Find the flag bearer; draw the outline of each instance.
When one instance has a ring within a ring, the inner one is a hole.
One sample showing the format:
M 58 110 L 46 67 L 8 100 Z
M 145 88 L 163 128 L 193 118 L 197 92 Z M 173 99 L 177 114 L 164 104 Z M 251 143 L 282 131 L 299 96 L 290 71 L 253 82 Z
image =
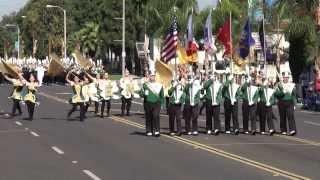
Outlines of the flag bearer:
M 200 100 L 201 86 L 199 76 L 195 79 L 190 76 L 192 75 L 189 75 L 188 79 L 189 79 L 184 89 L 185 95 L 186 95 L 184 109 L 184 114 L 186 133 L 189 135 L 198 135 L 198 124 L 199 108 Z M 191 127 L 191 122 L 192 124 L 192 130 Z
M 279 102 L 278 102 L 280 118 L 280 128 L 281 132 L 283 135 L 287 135 L 287 121 L 288 119 L 289 129 L 289 135 L 293 136 L 297 133 L 295 120 L 294 115 L 294 106 L 296 98 L 295 93 L 295 84 L 290 82 L 289 81 L 289 73 L 284 73 L 283 81 L 280 81 L 276 94 L 277 97 Z
M 160 136 L 160 113 L 161 107 L 164 103 L 164 90 L 162 84 L 159 83 L 155 81 L 155 72 L 152 72 L 149 79 L 149 82 L 145 82 L 140 92 L 140 96 L 146 98 L 145 103 L 146 117 L 146 134 L 147 136 L 151 136 L 153 135 L 157 137 Z
M 251 135 L 255 135 L 256 131 L 256 118 L 257 102 L 259 98 L 259 91 L 258 87 L 253 84 L 254 81 L 247 75 L 245 77 L 245 81 L 241 88 L 241 94 L 243 102 L 242 105 L 243 126 L 243 129 L 245 134 L 249 134 L 249 119 L 251 122 Z
M 238 113 L 238 101 L 241 97 L 241 92 L 239 87 L 240 87 L 235 81 L 234 83 L 234 79 L 233 75 L 229 75 L 227 78 L 226 82 L 224 84 L 222 91 L 222 95 L 224 99 L 225 122 L 225 130 L 226 134 L 231 134 L 230 128 L 230 124 L 231 118 L 232 116 L 233 124 L 233 130 L 235 135 L 238 135 L 239 133 Z
M 174 80 L 172 83 L 172 87 L 168 90 L 169 100 L 169 123 L 170 135 L 175 135 L 175 123 L 176 121 L 177 131 L 177 136 L 181 136 L 181 110 L 183 102 L 184 104 L 185 99 L 185 95 L 183 89 L 184 88 L 182 84 L 182 83 L 177 80 Z
M 265 125 L 266 121 L 267 121 L 269 129 L 269 135 L 271 135 L 271 136 L 275 133 L 274 126 L 273 117 L 273 113 L 272 106 L 275 104 L 276 100 L 275 95 L 275 91 L 273 85 L 274 84 L 270 81 L 268 82 L 264 82 L 260 89 L 260 102 L 264 105 L 262 108 L 262 113 L 263 115 L 261 120 L 260 118 L 260 130 L 261 134 L 266 134 L 265 129 Z
M 216 73 L 212 75 L 212 77 L 205 82 L 204 87 L 205 92 L 206 92 L 204 97 L 206 106 L 206 126 L 207 134 L 211 134 L 213 129 L 212 128 L 212 117 L 214 121 L 214 134 L 217 135 L 219 134 L 221 130 L 220 113 L 220 105 L 222 101 L 222 84 L 218 79 L 217 75 Z

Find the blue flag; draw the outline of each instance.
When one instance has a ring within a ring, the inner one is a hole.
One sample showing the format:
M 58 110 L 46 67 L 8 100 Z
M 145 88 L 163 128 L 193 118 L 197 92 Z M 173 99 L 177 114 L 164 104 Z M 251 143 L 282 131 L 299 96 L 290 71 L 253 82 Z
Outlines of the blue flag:
M 239 43 L 240 51 L 239 53 L 241 58 L 245 59 L 249 54 L 250 52 L 250 47 L 254 45 L 255 43 L 255 41 L 252 36 L 251 29 L 250 21 L 248 19 L 245 26 L 244 25 L 244 30 L 242 31 L 241 38 Z

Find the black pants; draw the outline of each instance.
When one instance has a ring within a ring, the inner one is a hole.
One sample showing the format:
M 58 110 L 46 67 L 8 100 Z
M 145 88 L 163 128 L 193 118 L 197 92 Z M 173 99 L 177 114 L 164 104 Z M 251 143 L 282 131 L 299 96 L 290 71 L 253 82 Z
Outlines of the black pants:
M 202 106 L 201 106 L 199 114 L 201 115 L 204 108 L 206 108 L 206 103 L 202 103 Z
M 147 102 L 145 103 L 146 117 L 146 131 L 147 133 L 151 132 L 155 133 L 156 132 L 160 132 L 160 114 L 161 104 L 159 103 L 151 103 Z
M 105 104 L 107 104 L 107 114 L 109 117 L 111 105 L 111 100 L 102 100 L 101 103 L 102 103 L 101 106 L 101 116 L 103 117 L 104 116 Z
M 94 102 L 95 108 L 95 112 L 94 110 L 95 114 L 98 114 L 99 102 L 94 101 L 96 102 Z
M 274 130 L 274 126 L 273 117 L 274 116 L 272 106 L 265 106 L 264 110 L 265 112 L 265 121 L 263 123 L 264 124 L 262 128 L 264 129 L 262 130 L 265 130 L 264 127 L 265 129 L 264 125 L 265 127 L 265 122 L 266 120 L 267 121 L 269 129 L 270 130 Z
M 176 121 L 177 129 L 177 133 L 181 133 L 181 104 L 170 104 L 169 107 L 168 111 L 169 115 L 169 126 L 170 132 L 174 132 L 175 130 L 175 123 Z
M 191 132 L 191 121 L 192 123 L 192 131 L 198 131 L 198 122 L 199 110 L 199 106 L 198 104 L 193 106 L 189 105 L 186 104 L 184 107 L 184 113 L 185 125 L 186 133 Z
M 127 115 L 131 114 L 130 113 L 130 110 L 132 101 L 131 97 L 130 99 L 125 99 L 127 98 L 122 97 L 121 101 L 122 100 L 121 112 L 122 111 L 121 115 L 124 115 L 126 109 Z
M 239 129 L 238 114 L 238 104 L 236 101 L 233 106 L 231 103 L 231 100 L 227 99 L 225 99 L 224 103 L 225 119 L 225 131 L 230 131 L 230 124 L 231 118 L 232 116 L 233 124 L 233 130 L 237 130 Z
M 29 119 L 32 120 L 33 118 L 34 111 L 35 105 L 36 104 L 29 101 L 24 102 L 26 103 L 29 116 Z
M 280 128 L 281 132 L 287 132 L 287 121 L 288 119 L 289 129 L 290 131 L 295 130 L 296 132 L 296 125 L 294 115 L 294 106 L 293 102 L 289 101 L 281 100 L 280 99 L 278 103 L 280 118 Z
M 256 114 L 257 106 L 258 105 L 254 104 L 250 106 L 247 100 L 244 100 L 242 104 L 242 108 L 243 124 L 243 128 L 244 132 L 247 132 L 249 129 L 249 119 L 251 122 L 251 131 L 256 131 Z
M 80 121 L 84 121 L 85 113 L 85 104 L 83 103 L 75 103 L 71 105 L 73 106 L 72 107 L 68 114 L 68 117 L 70 117 L 73 112 L 76 111 L 78 105 L 80 108 Z
M 221 130 L 220 113 L 220 105 L 216 105 L 214 106 L 210 103 L 212 102 L 207 102 L 206 105 L 206 129 L 207 131 L 210 130 L 212 131 L 212 118 L 214 122 L 214 128 L 220 131 Z
M 19 113 L 19 114 L 23 114 L 22 113 L 20 105 L 20 100 L 14 99 L 13 100 L 12 115 L 15 115 L 17 109 Z

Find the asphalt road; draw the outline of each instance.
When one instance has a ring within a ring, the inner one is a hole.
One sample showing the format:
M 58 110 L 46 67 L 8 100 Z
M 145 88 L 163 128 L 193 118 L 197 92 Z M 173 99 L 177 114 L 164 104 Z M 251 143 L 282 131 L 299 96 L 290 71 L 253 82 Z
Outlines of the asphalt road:
M 157 180 L 163 179 L 176 180 L 247 179 L 320 179 L 320 114 L 303 111 L 297 109 L 296 116 L 298 135 L 294 137 L 276 135 L 271 137 L 263 135 L 250 136 L 242 134 L 238 136 L 222 134 L 218 136 L 209 136 L 201 133 L 198 137 L 193 136 L 171 137 L 167 135 L 168 129 L 168 117 L 163 113 L 161 117 L 161 126 L 163 135 L 159 138 L 144 136 L 144 122 L 143 109 L 141 105 L 141 100 L 136 100 L 132 108 L 133 114 L 129 117 L 119 117 L 120 103 L 115 101 L 112 105 L 112 116 L 108 118 L 95 118 L 92 113 L 88 113 L 86 121 L 82 122 L 76 121 L 79 112 L 74 113 L 75 121 L 66 121 L 66 115 L 71 106 L 66 102 L 70 96 L 70 89 L 66 86 L 54 86 L 40 88 L 39 97 L 41 104 L 36 109 L 35 120 L 31 122 L 22 120 L 27 114 L 26 107 L 22 106 L 24 112 L 22 117 L 8 118 L 4 115 L 11 110 L 11 103 L 8 97 L 11 86 L 0 86 L 0 108 L 2 112 L 0 118 L 0 180 L 80 180 L 84 179 L 91 180 L 107 179 L 118 180 Z M 205 125 L 205 116 L 201 116 L 199 122 L 202 132 Z

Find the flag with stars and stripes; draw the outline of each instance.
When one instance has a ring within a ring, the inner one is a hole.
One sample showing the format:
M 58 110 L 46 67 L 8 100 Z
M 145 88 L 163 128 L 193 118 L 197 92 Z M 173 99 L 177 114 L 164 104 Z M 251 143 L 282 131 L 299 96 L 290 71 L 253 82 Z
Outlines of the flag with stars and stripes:
M 175 15 L 173 18 L 173 21 L 170 27 L 169 26 L 168 34 L 165 36 L 164 41 L 164 42 L 161 53 L 161 59 L 166 63 L 167 63 L 172 59 L 176 57 L 177 53 L 176 54 L 177 48 L 178 37 L 177 24 L 177 18 Z

